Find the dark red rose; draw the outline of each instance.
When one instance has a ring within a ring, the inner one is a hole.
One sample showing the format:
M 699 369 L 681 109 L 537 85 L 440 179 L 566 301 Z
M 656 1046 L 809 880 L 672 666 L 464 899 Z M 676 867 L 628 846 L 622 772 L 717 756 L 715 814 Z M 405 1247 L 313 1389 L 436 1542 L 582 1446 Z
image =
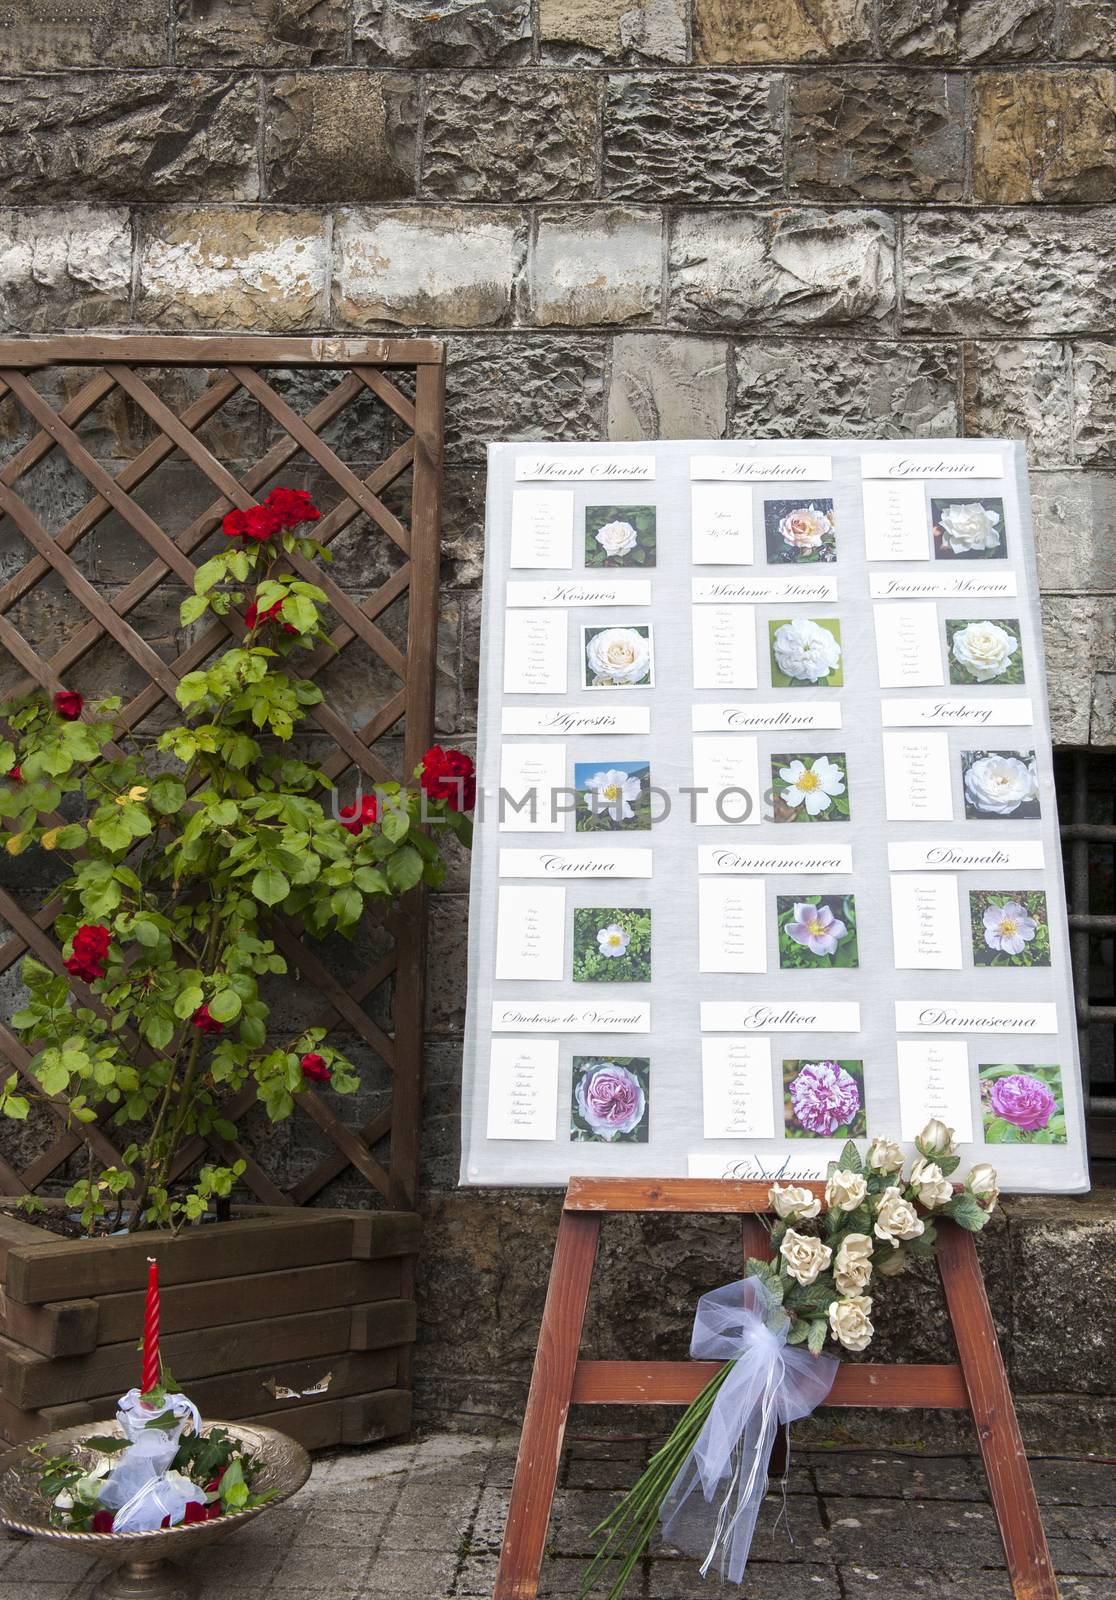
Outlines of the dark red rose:
M 72 721 L 80 718 L 84 703 L 83 697 L 79 693 L 68 691 L 60 691 L 54 695 L 53 701 L 56 712 L 63 720 Z
M 186 1506 L 182 1520 L 183 1525 L 191 1525 L 209 1520 L 209 1508 L 208 1504 L 196 1501 L 189 1501 Z
M 245 613 L 244 618 L 246 625 L 250 631 L 267 624 L 280 621 L 280 614 L 283 602 L 279 600 L 261 614 L 255 601 L 250 603 Z M 293 635 L 299 632 L 296 628 L 282 621 L 282 628 L 285 633 Z
M 95 1533 L 111 1533 L 113 1530 L 114 1514 L 108 1511 L 102 1510 L 94 1513 L 91 1522 L 91 1531 Z
M 321 1055 L 313 1052 L 301 1056 L 300 1065 L 303 1077 L 309 1081 L 322 1082 L 329 1082 L 331 1078 L 331 1070 Z
M 192 1021 L 193 1026 L 204 1034 L 216 1034 L 224 1031 L 224 1024 L 210 1016 L 208 1006 L 204 1004 L 193 1013 Z
M 227 514 L 223 520 L 223 532 L 227 537 L 244 539 L 254 542 L 265 542 L 276 534 L 283 525 L 273 511 L 265 504 L 252 506 L 245 511 L 236 510 Z
M 14 784 L 22 784 L 24 780 L 22 774 L 20 765 L 16 764 L 11 767 L 6 775 Z
M 444 800 L 453 811 L 466 811 L 473 809 L 476 799 L 476 784 L 474 763 L 468 755 L 458 750 L 446 750 L 436 745 L 429 748 L 423 758 L 420 781 L 423 789 L 430 798 Z
M 269 493 L 265 504 L 278 520 L 281 527 L 290 528 L 306 522 L 314 522 L 320 519 L 321 514 L 309 494 L 304 491 L 282 487 L 276 487 Z
M 374 824 L 378 818 L 378 805 L 375 795 L 364 795 L 361 799 L 359 813 L 356 803 L 340 808 L 339 817 L 344 820 L 340 824 L 354 836 L 359 835 L 365 827 Z
M 111 933 L 103 925 L 83 925 L 75 932 L 72 942 L 72 954 L 64 963 L 66 971 L 88 983 L 104 976 L 104 963 L 111 940 Z

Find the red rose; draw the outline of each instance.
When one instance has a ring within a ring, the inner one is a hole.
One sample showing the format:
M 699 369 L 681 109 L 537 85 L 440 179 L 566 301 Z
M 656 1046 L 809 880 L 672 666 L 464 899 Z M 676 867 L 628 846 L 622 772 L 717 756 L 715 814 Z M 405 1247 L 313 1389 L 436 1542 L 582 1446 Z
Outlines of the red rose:
M 342 821 L 341 825 L 354 836 L 359 835 L 365 827 L 375 823 L 378 818 L 378 805 L 375 795 L 364 795 L 361 799 L 359 813 L 355 802 L 340 809 L 339 818 L 352 820 Z
M 182 1521 L 182 1525 L 191 1525 L 209 1520 L 209 1508 L 207 1503 L 195 1501 L 190 1501 L 186 1505 Z
M 264 612 L 259 612 L 256 602 L 251 602 L 246 610 L 244 618 L 246 625 L 250 631 L 269 623 L 280 621 L 280 614 L 283 603 L 280 599 Z M 293 635 L 299 630 L 283 621 L 282 626 L 284 632 Z
M 269 494 L 265 503 L 268 508 L 278 520 L 281 527 L 290 528 L 306 522 L 314 522 L 320 519 L 321 514 L 308 493 L 301 490 L 280 487 L 276 487 Z
M 23 784 L 23 779 L 20 765 L 16 764 L 9 769 L 7 776 L 14 784 Z
M 113 1529 L 114 1515 L 110 1511 L 102 1510 L 94 1513 L 91 1523 L 91 1531 L 95 1533 L 111 1533 Z
M 207 1004 L 203 1004 L 193 1014 L 192 1020 L 193 1026 L 204 1034 L 216 1034 L 222 1032 L 224 1028 L 224 1024 L 210 1016 Z
M 246 511 L 235 510 L 224 517 L 222 526 L 225 537 L 246 539 L 255 542 L 265 542 L 280 530 L 282 523 L 267 505 L 254 505 Z
M 86 925 L 80 926 L 72 938 L 72 955 L 64 962 L 65 969 L 85 982 L 104 977 L 104 963 L 111 940 L 111 933 L 103 925 Z
M 331 1070 L 321 1055 L 316 1053 L 307 1053 L 301 1057 L 300 1064 L 303 1077 L 309 1081 L 324 1082 L 329 1082 L 331 1078 Z
M 420 780 L 422 788 L 430 798 L 444 800 L 453 811 L 466 811 L 473 809 L 476 799 L 476 784 L 474 763 L 468 755 L 458 750 L 446 750 L 436 745 L 428 749 L 423 758 Z
M 53 701 L 56 712 L 63 720 L 72 721 L 80 718 L 84 703 L 83 697 L 76 692 L 60 691 L 54 695 Z

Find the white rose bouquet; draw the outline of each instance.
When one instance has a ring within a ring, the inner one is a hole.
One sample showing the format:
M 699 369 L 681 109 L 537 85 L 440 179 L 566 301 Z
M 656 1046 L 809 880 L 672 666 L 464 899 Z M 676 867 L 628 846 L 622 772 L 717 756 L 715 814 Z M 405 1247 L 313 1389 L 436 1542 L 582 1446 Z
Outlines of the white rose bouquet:
M 744 1280 L 756 1279 L 763 1288 L 744 1296 L 767 1310 L 759 1330 L 760 1345 L 773 1334 L 781 1345 L 806 1347 L 784 1360 L 828 1365 L 822 1353 L 828 1339 L 845 1351 L 863 1353 L 873 1338 L 873 1281 L 902 1273 L 909 1259 L 934 1255 L 937 1217 L 948 1217 L 968 1231 L 981 1231 L 998 1201 L 997 1175 L 987 1163 L 974 1166 L 962 1188 L 949 1181 L 959 1165 L 952 1129 L 933 1118 L 915 1140 L 917 1155 L 904 1176 L 906 1158 L 894 1140 L 875 1138 L 863 1157 L 851 1140 L 829 1166 L 823 1204 L 811 1186 L 775 1183 L 770 1191 L 772 1260 L 748 1259 Z M 679 1492 L 692 1492 L 692 1459 L 704 1448 L 706 1423 L 738 1361 L 751 1359 L 757 1332 L 741 1334 L 740 1353 L 727 1361 L 691 1406 L 638 1482 L 596 1530 L 604 1543 L 583 1576 L 581 1594 L 584 1598 L 610 1568 L 615 1574 L 607 1600 L 618 1599 L 663 1514 L 668 1525 L 677 1508 Z M 703 1573 L 717 1556 L 725 1507 Z M 766 1476 L 766 1457 L 757 1463 L 761 1495 Z M 788 1414 L 802 1416 L 817 1400 Z M 724 1432 L 724 1417 L 710 1424 Z M 734 1480 L 749 1473 L 747 1460 Z M 707 1502 L 715 1490 L 705 1484 Z

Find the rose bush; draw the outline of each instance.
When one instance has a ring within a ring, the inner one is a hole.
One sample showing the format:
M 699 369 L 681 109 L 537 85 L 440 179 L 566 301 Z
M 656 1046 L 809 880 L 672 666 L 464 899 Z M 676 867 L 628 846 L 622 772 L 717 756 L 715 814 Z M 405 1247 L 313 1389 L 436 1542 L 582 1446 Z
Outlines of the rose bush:
M 356 933 L 369 902 L 441 882 L 445 864 L 426 823 L 437 823 L 468 844 L 475 781 L 469 757 L 434 746 L 417 772 L 418 786 L 387 784 L 349 809 L 345 825 L 322 806 L 329 778 L 289 747 L 296 727 L 323 695 L 311 679 L 286 669 L 289 661 L 329 641 L 321 620 L 326 594 L 287 569 L 293 558 L 329 558 L 317 540 L 297 530 L 320 515 L 303 491 L 276 488 L 261 505 L 225 517 L 226 547 L 196 571 L 195 592 L 181 605 L 182 624 L 248 607 L 245 638 L 181 678 L 175 693 L 184 719 L 143 745 L 113 719 L 121 702 L 106 698 L 90 708 L 75 691 L 32 695 L 0 707 L 0 773 L 0 807 L 9 855 L 38 848 L 66 860 L 56 932 L 64 944 L 60 962 L 23 961 L 27 1001 L 11 1020 L 33 1054 L 26 1082 L 13 1073 L 0 1089 L 0 1111 L 25 1119 L 33 1099 L 64 1096 L 76 1124 L 101 1120 L 128 1131 L 124 1167 L 82 1177 L 68 1193 L 89 1227 L 127 1208 L 132 1227 L 175 1225 L 202 1215 L 213 1196 L 229 1194 L 245 1163 L 205 1167 L 191 1179 L 175 1181 L 177 1156 L 195 1138 L 233 1139 L 238 1131 L 223 1115 L 224 1102 L 249 1086 L 273 1122 L 288 1116 L 312 1081 L 346 1094 L 358 1088 L 357 1069 L 315 1026 L 287 1038 L 273 1028 L 264 982 L 288 971 L 271 931 L 271 918 L 299 919 L 310 936 Z

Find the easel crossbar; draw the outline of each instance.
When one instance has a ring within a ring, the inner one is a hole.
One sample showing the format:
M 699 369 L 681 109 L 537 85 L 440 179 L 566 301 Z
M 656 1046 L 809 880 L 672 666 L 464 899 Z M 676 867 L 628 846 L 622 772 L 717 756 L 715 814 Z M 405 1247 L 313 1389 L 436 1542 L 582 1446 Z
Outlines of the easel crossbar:
M 961 1368 L 957 1365 L 863 1363 L 842 1366 L 826 1402 L 826 1406 L 881 1408 L 910 1407 L 969 1410 L 969 1400 Z M 603 1405 L 640 1404 L 689 1405 L 721 1368 L 717 1362 L 641 1362 L 578 1360 L 570 1403 Z

